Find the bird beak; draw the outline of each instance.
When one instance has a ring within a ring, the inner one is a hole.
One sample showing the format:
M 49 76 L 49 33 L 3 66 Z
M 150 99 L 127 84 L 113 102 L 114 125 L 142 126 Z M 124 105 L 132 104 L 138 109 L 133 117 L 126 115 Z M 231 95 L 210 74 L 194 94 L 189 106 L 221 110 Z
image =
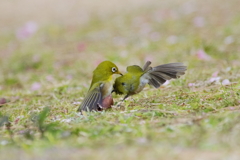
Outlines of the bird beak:
M 120 74 L 122 76 L 124 75 L 122 73 L 118 71 L 116 74 Z

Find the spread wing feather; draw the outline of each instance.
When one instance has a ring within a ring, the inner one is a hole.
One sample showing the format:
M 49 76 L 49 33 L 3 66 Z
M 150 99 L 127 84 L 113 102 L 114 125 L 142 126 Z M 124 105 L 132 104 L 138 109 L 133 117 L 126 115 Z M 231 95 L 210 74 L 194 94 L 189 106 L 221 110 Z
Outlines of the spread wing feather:
M 160 65 L 152 68 L 149 65 L 152 63 L 147 62 L 146 63 L 144 66 L 145 69 L 150 69 L 144 74 L 146 74 L 145 77 L 147 77 L 149 81 L 148 80 L 148 84 L 153 86 L 156 88 L 160 87 L 163 83 L 167 81 L 167 80 L 179 78 L 182 75 L 184 75 L 187 68 L 183 63 L 172 63 Z

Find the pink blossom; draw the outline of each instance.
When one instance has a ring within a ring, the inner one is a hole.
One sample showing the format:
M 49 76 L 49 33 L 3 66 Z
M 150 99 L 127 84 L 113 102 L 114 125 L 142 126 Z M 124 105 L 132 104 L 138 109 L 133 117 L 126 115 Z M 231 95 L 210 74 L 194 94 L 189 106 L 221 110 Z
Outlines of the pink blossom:
M 39 90 L 41 88 L 41 84 L 37 82 L 36 82 L 32 84 L 31 89 L 33 91 Z
M 79 52 L 83 52 L 86 48 L 86 44 L 82 42 L 78 44 L 77 47 L 77 48 Z
M 205 21 L 204 17 L 195 17 L 193 20 L 193 24 L 197 27 L 204 27 L 205 23 Z
M 232 110 L 236 110 L 236 108 L 234 107 L 228 107 L 225 109 Z
M 53 82 L 54 80 L 53 76 L 52 75 L 48 75 L 47 77 L 46 75 L 46 80 L 50 82 Z
M 28 22 L 23 26 L 19 28 L 16 32 L 16 37 L 21 40 L 22 40 L 26 39 L 30 37 L 38 30 L 38 26 L 37 23 L 30 21 Z
M 73 102 L 74 105 L 80 105 L 82 103 L 80 102 Z
M 199 60 L 207 60 L 205 61 L 210 60 L 212 59 L 205 51 L 200 49 L 200 50 L 197 51 L 196 55 Z
M 228 79 L 224 79 L 222 82 L 222 85 L 230 85 L 231 83 Z
M 217 77 L 219 72 L 217 71 L 215 71 L 212 75 L 212 77 Z
M 188 86 L 191 87 L 195 86 L 195 83 L 189 83 Z
M 219 82 L 221 78 L 222 77 L 213 77 L 209 79 L 210 84 L 211 83 L 215 82 Z

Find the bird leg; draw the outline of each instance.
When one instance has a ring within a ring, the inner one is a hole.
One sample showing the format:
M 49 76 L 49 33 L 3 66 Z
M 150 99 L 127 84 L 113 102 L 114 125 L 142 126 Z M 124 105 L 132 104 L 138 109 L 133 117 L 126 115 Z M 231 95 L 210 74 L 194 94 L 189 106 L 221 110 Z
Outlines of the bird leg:
M 120 108 L 122 103 L 123 103 L 126 98 L 128 98 L 129 95 L 126 95 L 119 103 L 118 101 L 117 107 L 119 107 Z
M 127 98 L 129 97 L 128 93 L 123 99 L 122 101 L 123 101 Z

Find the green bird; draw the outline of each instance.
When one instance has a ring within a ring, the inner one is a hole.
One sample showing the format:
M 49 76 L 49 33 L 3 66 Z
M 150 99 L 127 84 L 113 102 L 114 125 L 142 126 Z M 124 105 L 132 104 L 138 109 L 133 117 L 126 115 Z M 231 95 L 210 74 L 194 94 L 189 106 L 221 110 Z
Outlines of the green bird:
M 86 111 L 94 111 L 92 110 L 99 111 L 110 107 L 113 103 L 112 95 L 111 94 L 113 87 L 113 82 L 114 82 L 112 77 L 114 74 L 118 74 L 122 75 L 119 71 L 117 66 L 113 63 L 109 61 L 102 61 L 93 72 L 92 82 L 91 83 L 90 87 L 86 96 L 79 107 L 77 111 L 79 112 Z
M 187 68 L 183 63 L 172 63 L 160 65 L 155 67 L 151 67 L 151 62 L 147 61 L 142 69 L 139 65 L 135 65 L 129 66 L 127 68 L 127 73 L 120 77 L 116 78 L 113 88 L 113 92 L 116 92 L 116 94 L 125 94 L 124 100 L 128 97 L 132 95 L 136 94 L 142 91 L 146 84 L 148 84 L 157 88 L 159 87 L 168 80 L 173 79 L 179 78 L 182 75 L 184 75 Z

